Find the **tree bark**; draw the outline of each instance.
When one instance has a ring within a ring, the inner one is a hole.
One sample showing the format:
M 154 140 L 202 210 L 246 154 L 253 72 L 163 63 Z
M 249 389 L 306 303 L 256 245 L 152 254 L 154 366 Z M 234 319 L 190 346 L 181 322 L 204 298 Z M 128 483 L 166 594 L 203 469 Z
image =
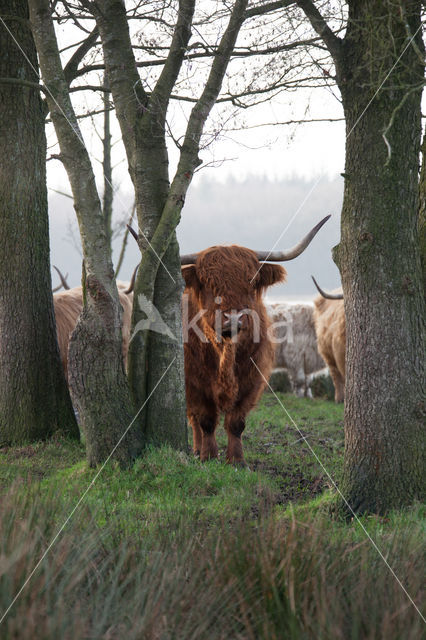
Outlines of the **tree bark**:
M 1 121 L 0 138 L 0 152 L 3 159 L 0 181 L 0 444 L 21 444 L 47 438 L 57 431 L 78 438 L 78 430 L 60 360 L 54 316 L 50 270 L 46 172 L 46 145 L 42 102 L 38 89 L 25 86 L 0 84 Z M 27 2 L 22 0 L 0 0 L 0 14 L 6 23 L 0 26 L 0 77 L 34 81 L 37 77 L 19 47 L 25 52 L 34 68 L 37 69 L 37 56 L 29 24 Z
M 104 117 L 104 122 L 102 143 L 103 147 L 103 160 L 102 164 L 103 168 L 104 186 L 102 206 L 106 234 L 108 243 L 112 246 L 112 223 L 113 201 L 112 171 L 111 152 L 111 139 L 110 108 L 109 92 L 105 91 L 103 95 Z M 107 87 L 107 79 L 104 74 L 103 86 Z
M 347 130 L 344 198 L 341 225 L 341 241 L 334 254 L 341 273 L 345 302 L 346 324 L 345 455 L 342 491 L 353 511 L 381 513 L 410 503 L 424 494 L 424 304 L 421 274 L 418 229 L 418 166 L 420 139 L 420 103 L 424 69 L 418 52 L 423 50 L 420 23 L 421 1 L 411 0 L 401 5 L 381 0 L 349 1 L 349 20 L 346 34 L 339 47 L 329 48 L 335 59 L 338 83 L 342 96 Z M 305 8 L 313 4 L 304 0 L 298 4 Z
M 424 296 L 426 300 L 426 129 L 423 134 L 421 149 L 421 167 L 419 185 L 419 221 L 418 219 L 420 244 L 421 264 L 423 282 Z
M 142 449 L 142 437 L 138 423 L 133 423 L 133 410 L 122 359 L 121 317 L 122 313 L 111 258 L 111 249 L 105 228 L 105 223 L 90 161 L 72 106 L 58 51 L 48 0 L 30 0 L 29 4 L 33 32 L 37 47 L 43 79 L 48 88 L 47 101 L 61 151 L 61 157 L 71 185 L 81 235 L 85 267 L 83 281 L 84 309 L 70 342 L 69 353 L 69 381 L 74 403 L 79 413 L 86 440 L 88 463 L 93 466 L 110 458 L 117 460 L 123 466 L 129 465 Z
M 167 200 L 169 190 L 168 159 L 165 137 L 165 114 L 171 90 L 185 52 L 186 43 L 180 39 L 169 64 L 173 68 L 162 74 L 164 88 L 151 96 L 148 109 L 148 97 L 142 88 L 131 45 L 124 4 L 119 0 L 110 0 L 101 3 L 95 2 L 89 5 L 95 16 L 103 47 L 106 73 L 113 97 L 127 155 L 130 175 L 134 185 L 139 227 L 145 239 L 143 260 L 136 281 L 133 326 L 147 319 L 141 299 L 156 306 L 164 321 L 172 323 L 170 335 L 156 333 L 144 331 L 136 332 L 130 344 L 128 369 L 129 381 L 135 407 L 140 408 L 146 403 L 142 416 L 143 428 L 147 441 L 155 444 L 166 443 L 184 450 L 187 446 L 187 434 L 183 364 L 183 348 L 180 324 L 180 299 L 183 288 L 177 242 L 173 244 L 167 255 L 170 259 L 169 263 L 162 262 L 166 268 L 156 283 L 159 260 L 166 251 L 179 219 L 179 213 L 163 246 L 152 252 L 150 244 Z M 159 382 L 166 370 L 167 374 L 158 387 Z M 141 273 L 142 280 L 148 284 L 141 287 Z M 158 293 L 154 302 L 154 288 Z M 128 100 L 129 91 L 134 99 Z M 181 36 L 189 37 L 189 33 Z

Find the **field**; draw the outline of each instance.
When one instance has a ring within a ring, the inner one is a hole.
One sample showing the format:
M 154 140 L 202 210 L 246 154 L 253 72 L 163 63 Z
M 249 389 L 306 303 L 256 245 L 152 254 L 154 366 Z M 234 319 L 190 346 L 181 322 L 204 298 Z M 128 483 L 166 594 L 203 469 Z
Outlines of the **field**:
M 0 449 L 0 617 L 9 610 L 0 626 L 1 639 L 121 638 L 132 639 L 279 639 L 283 638 L 360 639 L 421 639 L 424 622 L 410 599 L 421 609 L 425 542 L 424 509 L 421 505 L 383 517 L 372 516 L 346 522 L 333 518 L 334 481 L 339 484 L 343 455 L 343 408 L 325 400 L 298 399 L 290 395 L 265 393 L 258 408 L 249 417 L 244 439 L 248 469 L 235 468 L 224 463 L 225 436 L 220 428 L 221 460 L 202 464 L 190 455 L 165 448 L 148 450 L 130 471 L 121 471 L 109 463 L 101 472 L 86 469 L 82 445 L 60 439 L 19 448 Z

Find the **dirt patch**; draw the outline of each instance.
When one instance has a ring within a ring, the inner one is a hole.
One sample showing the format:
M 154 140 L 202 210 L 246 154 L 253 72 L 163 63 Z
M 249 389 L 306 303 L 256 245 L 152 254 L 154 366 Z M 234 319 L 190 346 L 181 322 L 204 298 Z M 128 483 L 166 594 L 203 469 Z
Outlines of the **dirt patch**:
M 274 477 L 277 481 L 279 490 L 274 497 L 275 504 L 284 504 L 301 500 L 311 499 L 322 493 L 328 486 L 328 478 L 324 475 L 309 476 L 309 473 L 305 473 L 301 470 L 285 470 L 276 466 L 269 465 L 265 460 L 252 460 L 249 467 L 254 471 L 258 471 Z
M 14 459 L 27 458 L 31 458 L 40 451 L 36 451 L 32 445 L 26 446 L 21 448 L 5 447 L 0 448 L 0 453 L 3 454 L 8 455 L 9 458 Z

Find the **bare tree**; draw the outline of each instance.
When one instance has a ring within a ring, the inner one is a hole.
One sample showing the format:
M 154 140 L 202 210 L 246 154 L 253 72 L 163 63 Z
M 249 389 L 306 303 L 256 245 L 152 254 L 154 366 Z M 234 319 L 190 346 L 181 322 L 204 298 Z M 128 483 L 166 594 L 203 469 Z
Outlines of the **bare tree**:
M 135 288 L 135 295 L 138 302 L 134 307 L 133 322 L 136 328 L 145 320 L 146 305 L 154 305 L 170 329 L 168 335 L 144 329 L 135 334 L 129 349 L 129 380 L 136 407 L 142 406 L 149 398 L 145 412 L 144 429 L 149 442 L 168 442 L 176 446 L 186 446 L 187 441 L 180 303 L 183 284 L 180 272 L 179 250 L 175 231 L 188 188 L 195 169 L 200 163 L 199 155 L 200 141 L 204 125 L 219 94 L 225 72 L 244 18 L 247 0 L 237 0 L 229 13 L 229 22 L 223 34 L 202 91 L 192 110 L 182 145 L 176 173 L 170 185 L 168 171 L 168 155 L 166 143 L 166 118 L 168 106 L 188 50 L 195 5 L 194 0 L 180 0 L 167 57 L 153 89 L 148 93 L 144 88 L 145 84 L 139 75 L 132 47 L 124 4 L 119 0 L 83 3 L 95 16 L 103 48 L 106 72 L 122 134 L 135 191 L 141 246 L 144 250 Z M 152 394 L 165 371 L 169 371 L 158 393 Z
M 418 227 L 418 169 L 421 129 L 420 103 L 423 84 L 424 56 L 421 28 L 421 0 L 382 0 L 348 1 L 349 12 L 344 38 L 337 36 L 312 0 L 299 0 L 297 3 L 327 47 L 334 61 L 337 82 L 341 93 L 347 129 L 346 148 L 345 186 L 341 225 L 341 241 L 335 252 L 335 260 L 341 272 L 345 301 L 347 345 L 345 407 L 345 454 L 343 492 L 352 510 L 380 512 L 409 503 L 424 494 L 424 304 L 420 262 Z
M 83 281 L 84 309 L 70 342 L 69 355 L 69 381 L 74 403 L 78 411 L 86 437 L 88 463 L 94 465 L 111 457 L 123 465 L 129 464 L 140 452 L 142 440 L 137 423 L 133 424 L 133 411 L 122 360 L 121 343 L 121 311 L 111 258 L 111 250 L 104 223 L 104 218 L 91 164 L 70 100 L 68 86 L 61 63 L 48 0 L 30 0 L 29 4 L 32 29 L 38 52 L 41 70 L 46 89 L 46 99 L 61 151 L 61 159 L 66 169 L 72 189 L 82 242 L 84 261 L 84 277 Z
M 33 39 L 27 26 L 28 9 L 26 0 L 0 1 L 0 75 L 6 82 L 0 82 L 0 102 L 2 106 L 0 145 L 2 164 L 0 181 L 0 444 L 20 444 L 45 438 L 59 431 L 77 438 L 79 434 L 61 365 L 56 336 L 49 264 L 49 245 L 46 180 L 46 145 L 43 108 L 33 69 L 37 69 L 37 57 Z
M 239 42 L 234 48 L 214 111 L 204 129 L 202 149 L 222 135 L 246 128 L 243 115 L 250 106 L 262 105 L 281 93 L 298 90 L 298 103 L 304 91 L 306 107 L 298 117 L 289 118 L 285 124 L 331 120 L 336 118 L 316 118 L 312 115 L 309 102 L 311 88 L 330 88 L 336 83 L 332 73 L 332 59 L 321 38 L 310 30 L 293 0 L 256 4 L 246 9 Z M 171 94 L 169 111 L 172 115 L 183 111 L 187 114 L 198 98 L 197 93 L 207 78 L 212 59 L 216 55 L 219 45 L 218 35 L 229 12 L 229 7 L 213 2 L 195 3 L 192 25 L 193 36 L 189 42 L 181 72 Z M 166 60 L 175 25 L 177 1 L 170 3 L 157 0 L 142 3 L 130 0 L 124 4 L 131 35 L 131 43 L 136 65 L 140 71 L 148 93 L 159 77 Z M 54 3 L 54 17 L 61 25 L 68 22 L 70 30 L 76 29 L 75 51 L 66 66 L 66 76 L 71 92 L 82 92 L 103 95 L 107 87 L 102 76 L 105 67 L 96 27 L 91 30 L 90 3 L 65 3 L 60 1 Z M 344 2 L 335 2 L 329 12 L 336 10 L 331 21 L 338 33 L 344 26 Z M 172 116 L 168 113 L 167 135 L 178 147 L 183 139 L 171 124 Z M 91 97 L 92 112 L 81 112 L 81 117 L 104 111 L 101 102 Z M 63 51 L 65 56 L 73 45 L 67 44 Z M 328 7 L 331 3 L 323 1 L 319 5 Z

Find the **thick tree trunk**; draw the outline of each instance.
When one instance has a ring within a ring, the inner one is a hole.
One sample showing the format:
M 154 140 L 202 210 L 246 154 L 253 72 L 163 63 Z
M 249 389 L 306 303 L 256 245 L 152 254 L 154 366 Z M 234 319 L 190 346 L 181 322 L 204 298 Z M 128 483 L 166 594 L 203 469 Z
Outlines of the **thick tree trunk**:
M 84 309 L 70 342 L 69 351 L 69 381 L 74 403 L 79 413 L 86 439 L 88 463 L 93 466 L 111 457 L 124 466 L 130 464 L 142 449 L 142 436 L 138 424 L 133 422 L 133 410 L 122 361 L 121 317 L 122 313 L 111 258 L 111 251 L 92 168 L 72 106 L 59 55 L 48 0 L 29 0 L 33 33 L 37 46 L 43 79 L 48 87 L 47 100 L 61 151 L 61 155 L 71 186 L 81 235 L 85 267 L 85 275 L 83 284 Z
M 141 295 L 154 306 L 164 325 L 140 332 L 136 335 L 129 351 L 129 381 L 135 405 L 139 407 L 149 398 L 144 415 L 143 427 L 147 442 L 157 445 L 168 444 L 176 448 L 186 449 L 188 445 L 181 312 L 181 297 L 183 290 L 179 250 L 175 232 L 180 215 L 181 203 L 176 203 L 170 216 L 174 223 L 164 225 L 164 233 L 160 234 L 160 221 L 170 196 L 170 187 L 168 179 L 168 161 L 164 131 L 159 136 L 156 125 L 147 117 L 142 125 L 144 144 L 140 145 L 139 153 L 145 168 L 143 179 L 134 179 L 139 226 L 143 233 L 140 242 L 143 248 L 142 260 L 135 285 L 135 300 L 132 323 L 133 327 L 138 327 L 138 322 L 146 320 L 147 315 L 143 305 L 139 303 Z M 160 385 L 156 386 L 167 369 L 166 374 Z M 161 236 L 158 242 L 153 239 Z
M 342 492 L 355 512 L 380 512 L 409 503 L 423 494 L 424 486 L 424 306 L 418 238 L 418 168 L 420 137 L 420 110 L 422 66 L 414 47 L 409 45 L 398 63 L 398 58 L 408 43 L 409 37 L 397 6 L 377 0 L 350 3 L 349 24 L 338 71 L 338 80 L 342 95 L 347 126 L 345 185 L 340 244 L 336 252 L 336 260 L 341 271 L 345 302 L 347 344 L 345 406 L 345 459 Z M 416 46 L 422 48 L 420 25 L 420 1 L 405 2 L 407 24 L 413 35 L 417 31 Z M 391 70 L 390 75 L 379 91 L 380 84 Z M 382 135 L 386 130 L 387 145 Z
M 419 220 L 418 220 L 420 244 L 421 264 L 422 272 L 424 295 L 426 300 L 426 129 L 423 134 L 421 149 L 421 167 L 419 185 Z
M 0 178 L 0 444 L 19 444 L 46 438 L 58 430 L 77 438 L 79 434 L 60 360 L 54 317 L 49 260 L 49 245 L 46 176 L 46 147 L 43 110 L 39 91 L 35 88 L 0 83 L 0 154 L 2 159 Z M 28 19 L 28 6 L 25 0 L 0 0 L 0 14 L 16 41 L 7 31 L 4 25 L 0 25 L 0 77 L 36 83 L 37 77 L 17 45 L 21 46 L 33 66 L 37 69 L 37 57 Z

